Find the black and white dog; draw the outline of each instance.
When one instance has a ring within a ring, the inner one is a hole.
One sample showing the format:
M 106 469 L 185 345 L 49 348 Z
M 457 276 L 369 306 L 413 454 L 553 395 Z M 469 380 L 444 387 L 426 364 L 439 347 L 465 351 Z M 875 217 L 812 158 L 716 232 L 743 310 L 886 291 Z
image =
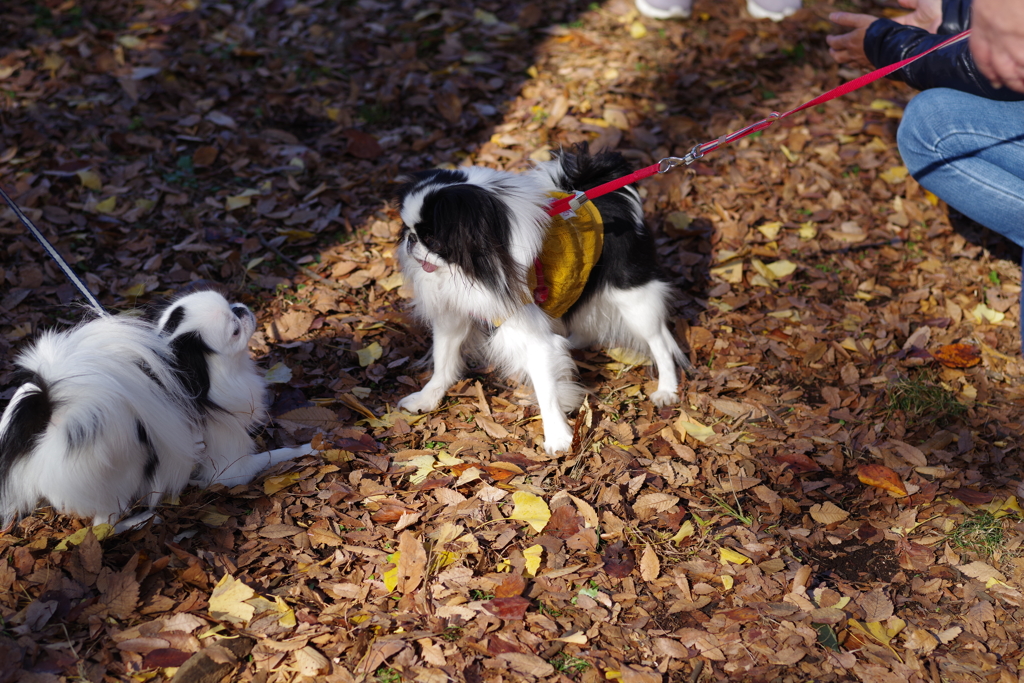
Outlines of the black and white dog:
M 247 483 L 268 466 L 312 452 L 308 446 L 255 454 L 250 430 L 267 419 L 266 386 L 248 352 L 248 342 L 256 327 L 255 316 L 242 304 L 231 304 L 218 293 L 207 291 L 189 294 L 173 302 L 155 322 L 122 316 L 98 318 L 66 331 L 46 332 L 15 361 L 25 378 L 0 418 L 0 519 L 4 525 L 46 503 L 60 512 L 91 519 L 94 524 L 117 522 L 136 502 L 145 501 L 151 511 L 116 525 L 119 531 L 144 521 L 163 497 L 176 495 L 191 481 L 204 486 L 219 483 L 231 486 Z
M 657 367 L 659 383 L 651 398 L 659 407 L 678 401 L 678 365 L 688 372 L 693 368 L 668 329 L 670 285 L 659 273 L 653 236 L 644 223 L 639 195 L 629 186 L 585 204 L 580 215 L 559 223 L 546 213 L 553 196 L 585 190 L 632 172 L 627 161 L 618 153 L 589 154 L 584 144 L 522 175 L 480 167 L 420 172 L 400 190 L 401 216 L 405 226 L 398 253 L 402 268 L 414 291 L 413 311 L 431 326 L 433 334 L 433 375 L 423 389 L 402 399 L 398 407 L 416 412 L 433 410 L 463 371 L 463 347 L 472 347 L 512 376 L 527 378 L 533 386 L 543 422 L 545 450 L 553 452 L 569 449 L 573 435 L 564 414 L 579 407 L 583 395 L 569 350 L 594 344 L 606 347 L 626 346 L 649 355 Z

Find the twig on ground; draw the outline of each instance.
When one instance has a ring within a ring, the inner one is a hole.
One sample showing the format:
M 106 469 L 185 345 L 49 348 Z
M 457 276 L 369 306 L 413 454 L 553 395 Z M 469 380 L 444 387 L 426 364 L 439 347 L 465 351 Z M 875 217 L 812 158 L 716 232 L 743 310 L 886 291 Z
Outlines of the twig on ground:
M 349 288 L 339 283 L 324 277 L 312 270 L 301 265 L 291 258 L 286 255 L 278 248 L 269 243 L 262 235 L 257 235 L 262 246 L 269 249 L 284 261 L 318 283 L 328 287 L 342 291 L 349 291 Z

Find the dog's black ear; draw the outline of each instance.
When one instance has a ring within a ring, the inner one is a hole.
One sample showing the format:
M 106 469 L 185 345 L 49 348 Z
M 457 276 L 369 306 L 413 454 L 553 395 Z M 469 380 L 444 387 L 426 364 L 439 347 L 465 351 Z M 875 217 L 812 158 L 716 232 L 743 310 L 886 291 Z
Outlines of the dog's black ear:
M 185 317 L 186 312 L 184 306 L 177 305 L 173 308 L 163 326 L 158 332 L 162 336 L 174 335 L 174 333 Z
M 205 342 L 199 333 L 194 331 L 185 333 L 173 338 L 170 343 L 173 356 L 174 367 L 179 379 L 191 398 L 199 405 L 206 407 L 213 407 L 209 400 L 209 396 L 211 384 L 208 363 L 208 355 L 215 352 Z
M 55 406 L 44 381 L 32 372 L 31 377 L 25 384 L 30 385 L 29 389 L 19 397 L 16 403 L 7 406 L 8 422 L 6 429 L 0 434 L 0 483 L 6 481 L 10 468 L 21 458 L 30 453 L 49 424 Z
M 516 264 L 509 250 L 512 233 L 513 216 L 510 207 L 493 191 L 476 185 L 462 184 L 445 187 L 432 193 L 425 199 L 422 211 L 423 223 L 416 226 L 417 231 L 428 247 L 436 251 L 447 262 L 456 264 L 469 276 L 487 285 L 495 292 L 518 290 L 511 281 L 516 272 Z

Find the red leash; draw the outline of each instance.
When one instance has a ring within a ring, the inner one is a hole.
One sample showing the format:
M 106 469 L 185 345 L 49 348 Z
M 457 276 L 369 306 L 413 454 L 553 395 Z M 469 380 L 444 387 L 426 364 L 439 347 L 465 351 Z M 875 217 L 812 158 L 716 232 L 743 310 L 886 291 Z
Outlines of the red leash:
M 966 39 L 970 33 L 969 29 L 919 54 L 876 70 L 843 84 L 785 113 L 774 112 L 764 119 L 744 128 L 711 141 L 696 145 L 684 158 L 668 157 L 654 164 L 612 181 L 603 184 L 584 192 L 576 192 L 575 196 L 562 198 L 552 203 L 548 210 L 549 215 L 554 216 L 577 209 L 583 203 L 614 191 L 639 180 L 660 173 L 664 173 L 680 165 L 688 165 L 719 147 L 766 128 L 781 119 L 809 108 L 847 94 L 888 75 L 939 49 Z

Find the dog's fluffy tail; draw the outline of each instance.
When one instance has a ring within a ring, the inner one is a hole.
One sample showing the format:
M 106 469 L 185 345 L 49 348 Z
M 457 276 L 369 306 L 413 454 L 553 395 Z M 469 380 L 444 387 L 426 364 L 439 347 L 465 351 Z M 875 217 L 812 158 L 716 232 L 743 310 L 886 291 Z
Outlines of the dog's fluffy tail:
M 193 412 L 169 362 L 165 343 L 154 336 L 146 322 L 122 318 L 98 319 L 63 333 L 44 333 L 16 362 L 28 376 L 0 419 L 0 515 L 5 523 L 30 512 L 43 500 L 59 511 L 110 522 L 137 500 L 159 491 L 176 494 L 185 484 L 195 459 L 198 416 Z
M 619 152 L 603 151 L 591 155 L 587 142 L 581 142 L 567 149 L 552 152 L 553 160 L 539 164 L 538 168 L 547 173 L 555 185 L 564 192 L 571 192 L 577 190 L 586 190 L 629 174 L 633 171 L 632 165 Z

